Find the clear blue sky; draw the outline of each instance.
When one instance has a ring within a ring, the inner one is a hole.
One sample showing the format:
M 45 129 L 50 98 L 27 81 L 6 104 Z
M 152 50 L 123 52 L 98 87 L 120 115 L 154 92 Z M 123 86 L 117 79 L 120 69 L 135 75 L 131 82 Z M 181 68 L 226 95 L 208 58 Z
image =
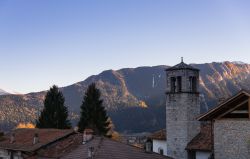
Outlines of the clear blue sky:
M 0 0 L 0 76 L 0 88 L 10 91 L 15 91 L 23 93 L 48 89 L 53 84 L 64 86 L 83 80 L 90 75 L 97 74 L 106 69 L 117 69 L 127 67 L 162 65 L 173 65 L 179 62 L 182 55 L 187 63 L 200 63 L 216 61 L 237 61 L 250 62 L 250 0 L 244 0 L 98 0 L 42 0 L 38 1 L 32 0 Z

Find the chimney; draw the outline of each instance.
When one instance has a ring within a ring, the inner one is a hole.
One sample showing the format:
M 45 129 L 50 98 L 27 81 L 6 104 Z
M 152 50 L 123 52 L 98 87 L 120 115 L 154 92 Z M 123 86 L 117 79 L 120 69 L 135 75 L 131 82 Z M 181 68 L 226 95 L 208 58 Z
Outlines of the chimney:
M 91 129 L 85 129 L 83 133 L 83 140 L 82 144 L 85 144 L 93 138 L 93 133 L 95 132 Z
M 94 157 L 94 147 L 89 147 L 88 150 L 88 158 L 91 159 Z
M 76 126 L 75 128 L 74 126 L 74 132 L 77 133 L 79 129 L 80 128 Z
M 15 133 L 12 133 L 10 138 L 10 142 L 11 144 L 15 142 Z
M 33 145 L 37 144 L 39 142 L 39 138 L 38 133 L 35 133 L 33 139 Z

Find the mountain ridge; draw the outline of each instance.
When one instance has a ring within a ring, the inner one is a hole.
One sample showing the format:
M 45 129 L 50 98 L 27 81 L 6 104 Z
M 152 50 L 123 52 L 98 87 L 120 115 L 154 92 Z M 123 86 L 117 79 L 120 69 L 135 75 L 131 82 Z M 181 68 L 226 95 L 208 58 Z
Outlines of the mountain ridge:
M 5 95 L 10 94 L 10 93 L 2 89 L 0 89 L 0 95 Z
M 80 81 L 71 85 L 60 88 L 64 95 L 66 104 L 69 108 L 71 121 L 76 122 L 79 114 L 81 101 L 85 91 L 90 83 L 95 82 L 102 93 L 102 97 L 104 101 L 106 108 L 118 131 L 127 133 L 132 132 L 153 131 L 165 127 L 165 92 L 166 84 L 165 69 L 169 67 L 165 65 L 159 65 L 157 66 L 143 66 L 135 68 L 125 68 L 117 70 L 106 70 L 97 75 L 93 75 L 87 78 L 83 81 Z M 200 69 L 200 88 L 203 112 L 215 105 L 218 99 L 222 97 L 226 98 L 232 95 L 241 89 L 250 89 L 250 65 L 225 61 L 220 63 L 216 62 L 201 64 L 190 64 L 194 67 Z M 30 121 L 33 122 L 37 117 L 39 112 L 42 108 L 45 91 L 40 92 L 35 92 L 23 95 L 6 95 L 0 96 L 0 115 L 3 115 L 0 119 L 0 129 L 9 129 L 14 127 L 17 123 Z

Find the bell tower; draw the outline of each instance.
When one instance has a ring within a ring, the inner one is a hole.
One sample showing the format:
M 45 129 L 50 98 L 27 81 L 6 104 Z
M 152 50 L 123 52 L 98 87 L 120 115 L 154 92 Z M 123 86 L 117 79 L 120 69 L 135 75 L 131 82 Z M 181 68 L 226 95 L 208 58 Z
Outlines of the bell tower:
M 200 113 L 200 105 L 198 87 L 199 89 L 199 70 L 191 66 L 184 63 L 182 57 L 181 63 L 167 69 L 166 70 L 167 87 L 166 90 L 166 116 L 167 150 L 167 155 L 176 159 L 189 159 L 188 154 L 185 149 L 187 145 L 195 135 L 199 133 L 200 129 L 200 125 L 196 118 Z

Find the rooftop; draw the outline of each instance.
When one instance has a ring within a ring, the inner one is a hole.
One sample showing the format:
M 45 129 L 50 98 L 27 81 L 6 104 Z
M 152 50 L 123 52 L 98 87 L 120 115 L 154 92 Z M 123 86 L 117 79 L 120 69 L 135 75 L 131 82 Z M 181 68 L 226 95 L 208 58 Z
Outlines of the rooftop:
M 126 159 L 124 158 L 131 159 L 153 159 L 151 158 L 158 159 L 171 159 L 168 157 L 164 156 L 151 152 L 153 153 L 146 153 L 143 149 L 132 146 L 118 142 L 108 138 L 95 136 L 92 140 L 83 145 L 81 144 L 70 152 L 65 154 L 62 158 L 63 159 L 74 159 L 87 158 L 88 156 L 88 148 L 93 147 L 94 149 L 94 159 L 112 158 L 113 159 Z
M 249 103 L 250 95 L 249 91 L 243 90 L 242 90 L 238 92 L 238 93 L 231 97 L 227 99 L 222 102 L 217 106 L 205 113 L 201 115 L 197 118 L 200 121 L 207 121 L 215 119 L 218 119 L 222 117 L 237 118 L 237 117 L 239 118 L 246 117 L 244 116 L 249 114 L 242 114 L 238 113 L 232 114 L 232 112 L 236 110 L 240 111 L 245 110 L 249 111 L 248 108 L 250 104 Z M 249 116 L 250 118 L 250 115 Z M 247 117 L 248 119 L 248 116 Z
M 69 136 L 69 135 L 74 133 L 74 131 L 73 130 L 69 130 L 47 129 L 17 129 L 10 133 L 3 136 L 1 141 L 0 142 L 0 148 L 3 149 L 21 151 L 28 152 L 32 152 L 37 150 L 41 148 L 62 138 Z M 37 144 L 33 144 L 33 139 L 35 134 L 37 134 L 39 138 L 39 142 Z M 10 142 L 11 134 L 15 134 L 15 141 L 12 143 Z
M 162 130 L 157 131 L 153 133 L 153 134 L 149 136 L 149 138 L 157 140 L 166 140 L 166 129 L 162 129 Z
M 125 158 L 142 159 L 171 159 L 168 157 L 164 156 L 154 153 L 146 153 L 144 149 L 139 148 L 126 144 L 104 137 L 96 136 L 85 144 L 82 144 L 83 137 L 83 133 L 76 133 L 72 130 L 43 129 L 18 129 L 13 132 L 15 135 L 15 142 L 10 143 L 10 138 L 11 134 L 5 134 L 4 139 L 0 143 L 0 148 L 10 150 L 16 151 L 20 151 L 24 152 L 22 155 L 23 157 L 28 159 L 47 158 L 77 159 L 88 158 L 88 151 L 90 147 L 93 147 L 94 156 L 93 157 L 94 159 L 105 158 L 120 159 Z M 39 141 L 37 144 L 33 144 L 33 138 L 37 132 L 39 137 Z
M 75 149 L 79 147 L 78 146 L 82 144 L 82 134 L 78 133 L 74 133 L 76 134 L 73 134 L 68 137 L 58 141 L 52 144 L 48 147 L 46 147 L 37 151 L 36 155 L 30 157 L 29 159 L 44 158 L 60 158 L 66 154 L 71 152 Z
M 212 151 L 212 143 L 211 128 L 211 124 L 208 124 L 201 126 L 201 130 L 199 134 L 194 137 L 188 144 L 186 148 L 187 150 L 191 150 L 195 151 L 193 150 L 208 151 Z
M 199 71 L 199 69 L 195 68 L 194 67 L 183 62 L 183 58 L 182 57 L 181 63 L 180 63 L 176 65 L 166 69 L 166 71 L 179 70 L 183 69 L 187 69 L 192 70 Z

